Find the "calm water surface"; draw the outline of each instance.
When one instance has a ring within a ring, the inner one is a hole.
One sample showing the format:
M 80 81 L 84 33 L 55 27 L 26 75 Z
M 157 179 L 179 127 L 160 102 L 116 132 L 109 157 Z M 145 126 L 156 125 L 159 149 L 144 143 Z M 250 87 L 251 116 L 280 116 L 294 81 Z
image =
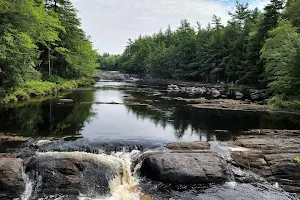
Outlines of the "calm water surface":
M 52 136 L 57 137 L 78 135 L 88 139 L 100 138 L 107 139 L 144 139 L 166 141 L 205 141 L 220 140 L 225 141 L 232 140 L 244 130 L 260 128 L 293 129 L 300 129 L 300 115 L 268 113 L 210 110 L 198 110 L 175 102 L 162 99 L 150 93 L 139 91 L 98 90 L 96 91 L 78 91 L 70 93 L 63 98 L 72 98 L 75 103 L 61 104 L 55 99 L 39 103 L 29 103 L 25 105 L 8 108 L 1 108 L 0 113 L 0 132 L 25 136 L 37 137 Z M 93 104 L 93 102 L 111 102 L 126 103 L 121 105 L 97 104 Z M 115 83 L 105 82 L 99 84 L 126 85 L 123 83 Z M 133 97 L 128 100 L 128 96 Z M 138 103 L 144 105 L 135 105 Z

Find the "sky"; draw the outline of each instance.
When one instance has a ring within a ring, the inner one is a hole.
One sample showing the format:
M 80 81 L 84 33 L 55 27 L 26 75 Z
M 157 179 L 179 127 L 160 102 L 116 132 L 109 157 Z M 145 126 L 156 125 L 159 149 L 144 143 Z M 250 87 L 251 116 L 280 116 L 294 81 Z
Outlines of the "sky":
M 129 38 L 134 39 L 141 35 L 147 35 L 155 33 L 161 29 L 164 30 L 170 25 L 172 29 L 176 29 L 179 26 L 182 19 L 187 19 L 195 27 L 197 21 L 205 27 L 211 20 L 213 14 L 214 14 L 221 18 L 225 25 L 229 18 L 228 11 L 234 11 L 235 0 L 71 0 L 74 6 L 78 11 L 78 15 L 81 20 L 83 30 L 90 36 L 94 47 L 100 53 L 106 52 L 114 54 L 118 54 L 122 53 L 126 46 Z M 253 8 L 257 7 L 261 9 L 270 1 L 268 0 L 249 0 L 249 7 Z M 240 0 L 241 3 L 246 3 L 248 0 Z

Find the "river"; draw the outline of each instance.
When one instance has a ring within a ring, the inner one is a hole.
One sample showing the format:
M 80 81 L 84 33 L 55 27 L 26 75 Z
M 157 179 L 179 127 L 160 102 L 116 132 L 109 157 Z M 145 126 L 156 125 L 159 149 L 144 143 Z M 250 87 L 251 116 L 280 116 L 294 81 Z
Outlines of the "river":
M 223 110 L 196 109 L 188 106 L 184 103 L 170 100 L 160 97 L 169 95 L 168 93 L 156 94 L 156 90 L 138 86 L 132 84 L 117 82 L 97 82 L 97 90 L 79 90 L 63 94 L 59 97 L 41 102 L 31 102 L 0 108 L 0 133 L 34 138 L 69 138 L 76 141 L 89 141 L 95 143 L 114 143 L 119 144 L 126 143 L 143 144 L 143 148 L 138 151 L 150 151 L 161 149 L 164 144 L 170 142 L 219 141 L 232 141 L 244 131 L 251 129 L 300 129 L 300 115 L 262 112 L 227 111 Z M 108 155 L 104 153 L 97 155 L 87 154 L 95 159 L 108 159 L 123 163 L 123 172 L 128 178 L 124 181 L 119 182 L 110 181 L 110 189 L 111 193 L 103 197 L 95 195 L 80 195 L 78 199 L 104 199 L 121 200 L 140 199 L 139 191 L 127 188 L 138 187 L 146 194 L 151 194 L 151 199 L 210 199 L 214 200 L 225 199 L 279 199 L 297 199 L 271 184 L 253 184 L 230 182 L 220 186 L 217 185 L 189 190 L 177 190 L 166 188 L 159 183 L 139 178 L 137 174 L 129 172 L 133 157 L 137 152 L 121 152 Z M 1 145 L 0 152 L 14 152 L 22 143 L 14 142 Z M 34 180 L 27 179 L 27 191 L 22 199 L 36 199 L 41 197 L 34 196 L 32 187 Z M 75 102 L 68 103 L 58 101 L 63 98 L 71 99 Z M 77 157 L 82 154 L 69 152 L 68 157 Z M 43 199 L 58 199 L 63 197 L 48 196 Z M 55 154 L 56 147 L 48 150 Z M 38 156 L 48 156 L 46 151 Z M 66 149 L 65 154 L 70 150 Z M 60 144 L 59 148 L 63 148 Z

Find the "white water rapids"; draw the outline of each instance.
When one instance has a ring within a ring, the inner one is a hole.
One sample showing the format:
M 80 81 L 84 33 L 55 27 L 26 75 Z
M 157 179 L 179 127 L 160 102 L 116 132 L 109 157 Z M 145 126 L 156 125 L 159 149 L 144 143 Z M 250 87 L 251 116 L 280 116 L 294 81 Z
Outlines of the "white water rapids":
M 139 156 L 140 152 L 136 150 L 129 152 L 118 152 L 108 155 L 104 153 L 95 154 L 83 152 L 55 152 L 37 153 L 38 156 L 48 156 L 55 157 L 60 156 L 64 157 L 77 159 L 86 162 L 90 162 L 102 164 L 106 164 L 112 167 L 119 172 L 113 179 L 109 181 L 110 194 L 105 196 L 96 196 L 96 198 L 94 194 L 82 194 L 77 198 L 80 200 L 138 200 L 143 199 L 147 200 L 146 196 L 138 186 L 139 180 L 135 173 L 136 169 L 135 168 L 134 172 L 131 171 L 132 161 L 134 157 Z M 23 177 L 26 182 L 26 188 L 24 193 L 21 198 L 23 200 L 29 200 L 34 199 L 32 192 L 33 190 L 33 181 L 39 181 L 37 180 L 30 180 L 28 176 L 24 173 Z M 58 197 L 57 200 L 62 199 Z

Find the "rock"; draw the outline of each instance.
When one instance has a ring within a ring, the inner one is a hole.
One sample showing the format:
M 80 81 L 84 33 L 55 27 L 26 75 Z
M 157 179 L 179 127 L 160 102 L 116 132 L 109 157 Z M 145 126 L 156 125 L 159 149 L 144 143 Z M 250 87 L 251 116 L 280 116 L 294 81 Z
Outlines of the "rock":
M 27 139 L 23 137 L 17 136 L 6 136 L 0 135 L 0 142 L 4 141 L 9 142 L 19 142 L 26 141 Z
M 213 89 L 211 93 L 214 98 L 217 98 L 221 96 L 221 94 L 219 90 Z
M 168 143 L 165 147 L 171 150 L 209 150 L 210 148 L 210 147 L 209 143 L 205 142 L 174 142 L 172 143 Z
M 88 194 L 92 192 L 96 195 L 104 195 L 109 193 L 109 181 L 118 175 L 121 171 L 122 164 L 117 162 L 114 160 L 106 160 L 104 156 L 91 154 L 80 152 L 73 153 L 48 153 L 38 154 L 38 156 L 32 157 L 28 162 L 26 168 L 26 172 L 31 179 L 37 180 L 33 186 L 33 192 L 39 194 L 41 199 L 43 195 L 71 195 L 76 196 L 80 194 Z
M 205 94 L 207 91 L 205 87 L 200 87 L 202 88 L 196 88 L 196 92 L 200 94 Z
M 262 97 L 260 92 L 258 91 L 256 91 L 250 94 L 251 100 L 256 101 L 261 99 L 261 97 Z
M 179 91 L 180 89 L 177 85 L 171 84 L 172 85 L 168 85 L 168 90 L 172 90 Z
M 179 184 L 197 184 L 218 183 L 225 182 L 226 178 L 220 158 L 216 154 L 212 153 L 153 153 L 146 155 L 141 168 L 141 173 L 150 179 L 160 181 L 164 183 Z
M 38 141 L 33 143 L 32 146 L 38 148 L 43 147 L 41 146 L 47 145 L 53 143 L 52 141 L 48 140 L 40 140 Z
M 237 91 L 235 91 L 235 98 L 239 100 L 243 98 L 244 96 L 241 92 Z
M 59 99 L 59 102 L 62 103 L 70 103 L 75 102 L 71 99 Z
M 160 96 L 164 95 L 160 92 L 156 92 L 152 94 L 154 95 L 152 96 Z
M 17 198 L 21 196 L 25 189 L 25 183 L 23 179 L 22 172 L 23 174 L 22 168 L 23 170 L 23 163 L 22 159 L 12 158 L 1 158 L 0 161 L 0 199 L 6 200 L 11 199 Z
M 247 99 L 245 99 L 245 104 L 250 104 L 251 102 L 251 100 Z
M 231 152 L 231 156 L 234 165 L 250 170 L 263 177 L 270 182 L 278 182 L 287 192 L 300 192 L 300 164 L 293 162 L 293 159 L 300 155 L 300 131 L 284 130 L 252 130 L 244 133 L 248 135 L 239 136 L 235 142 L 239 146 L 247 148 L 248 151 Z

